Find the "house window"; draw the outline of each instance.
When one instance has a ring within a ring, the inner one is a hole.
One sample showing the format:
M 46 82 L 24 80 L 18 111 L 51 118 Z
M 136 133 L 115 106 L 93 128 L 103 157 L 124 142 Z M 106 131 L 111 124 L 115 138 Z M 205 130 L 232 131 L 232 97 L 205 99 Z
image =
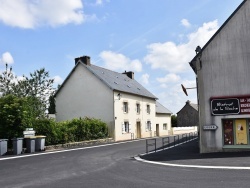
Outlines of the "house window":
M 146 131 L 151 131 L 151 121 L 147 121 L 146 124 Z
M 147 105 L 147 113 L 150 114 L 150 105 Z
M 163 130 L 167 130 L 167 123 L 164 123 L 163 126 Z
M 124 113 L 128 113 L 128 102 L 123 102 L 123 109 Z
M 224 145 L 233 145 L 234 143 L 234 131 L 233 120 L 223 120 L 223 124 L 224 136 Z
M 224 145 L 249 145 L 249 127 L 250 123 L 249 119 L 225 119 L 223 120 L 222 121 L 223 133 L 223 137 Z
M 137 114 L 140 114 L 140 104 L 138 103 L 136 103 L 136 110 Z
M 125 133 L 129 133 L 130 131 L 130 125 L 128 121 L 124 121 L 124 123 L 122 125 L 122 133 L 124 134 Z

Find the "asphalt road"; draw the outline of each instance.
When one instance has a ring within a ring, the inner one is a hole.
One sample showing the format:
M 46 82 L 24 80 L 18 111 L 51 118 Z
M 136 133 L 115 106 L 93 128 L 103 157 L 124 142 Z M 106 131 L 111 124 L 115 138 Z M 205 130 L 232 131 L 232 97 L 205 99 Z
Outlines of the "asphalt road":
M 177 188 L 183 187 L 187 188 L 192 187 L 202 188 L 243 187 L 249 187 L 250 181 L 250 170 L 233 170 L 211 169 L 202 169 L 178 167 L 171 167 L 145 163 L 135 160 L 134 156 L 141 153 L 145 153 L 145 140 L 140 140 L 127 143 L 123 143 L 101 147 L 67 151 L 58 153 L 50 153 L 43 155 L 25 157 L 6 160 L 0 160 L 0 188 L 8 188 L 27 187 L 34 188 L 40 187 L 53 188 L 76 188 L 80 187 L 93 188 L 99 187 L 108 188 L 116 187 L 129 188 L 131 187 L 142 188 L 152 187 L 156 188 L 160 187 Z

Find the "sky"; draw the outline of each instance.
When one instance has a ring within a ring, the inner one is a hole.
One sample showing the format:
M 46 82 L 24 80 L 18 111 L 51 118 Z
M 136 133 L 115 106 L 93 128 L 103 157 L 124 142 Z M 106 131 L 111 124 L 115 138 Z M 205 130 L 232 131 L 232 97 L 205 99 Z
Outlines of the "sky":
M 189 65 L 195 54 L 195 50 L 198 45 L 203 47 L 206 43 L 240 4 L 244 0 L 204 0 L 200 1 L 194 0 L 0 0 L 0 73 L 4 70 L 6 62 L 11 65 L 16 76 L 28 75 L 36 70 L 43 68 L 49 71 L 50 77 L 55 79 L 55 87 L 63 82 L 74 66 L 74 58 L 85 55 L 90 56 L 92 64 L 118 72 L 131 71 L 135 72 L 135 79 L 157 97 L 159 102 L 175 114 L 184 106 L 187 100 L 197 104 L 197 96 L 196 89 L 188 89 L 188 97 L 182 92 L 181 84 L 188 88 L 196 86 L 195 74 Z

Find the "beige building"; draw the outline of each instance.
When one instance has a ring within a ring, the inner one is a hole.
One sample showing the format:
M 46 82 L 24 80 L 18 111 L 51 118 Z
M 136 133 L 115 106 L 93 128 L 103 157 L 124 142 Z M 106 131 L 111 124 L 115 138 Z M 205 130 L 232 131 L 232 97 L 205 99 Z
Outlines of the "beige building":
M 171 127 L 171 112 L 156 101 L 157 97 L 152 94 L 135 80 L 133 72 L 129 72 L 119 73 L 90 64 L 90 57 L 86 56 L 75 58 L 75 66 L 56 93 L 56 121 L 62 121 L 82 117 L 91 117 L 99 119 L 107 123 L 110 136 L 116 140 L 127 140 L 133 138 L 144 138 L 159 135 L 159 136 L 168 135 Z

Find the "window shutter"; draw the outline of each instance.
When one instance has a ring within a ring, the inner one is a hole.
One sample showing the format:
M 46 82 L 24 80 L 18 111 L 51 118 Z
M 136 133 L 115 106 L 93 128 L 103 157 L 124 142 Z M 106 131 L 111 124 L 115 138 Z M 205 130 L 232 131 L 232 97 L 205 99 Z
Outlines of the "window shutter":
M 126 133 L 125 132 L 125 126 L 123 122 L 122 124 L 122 134 Z
M 129 133 L 131 133 L 131 124 L 129 122 Z
M 147 122 L 146 120 L 145 127 L 146 133 L 148 131 Z

